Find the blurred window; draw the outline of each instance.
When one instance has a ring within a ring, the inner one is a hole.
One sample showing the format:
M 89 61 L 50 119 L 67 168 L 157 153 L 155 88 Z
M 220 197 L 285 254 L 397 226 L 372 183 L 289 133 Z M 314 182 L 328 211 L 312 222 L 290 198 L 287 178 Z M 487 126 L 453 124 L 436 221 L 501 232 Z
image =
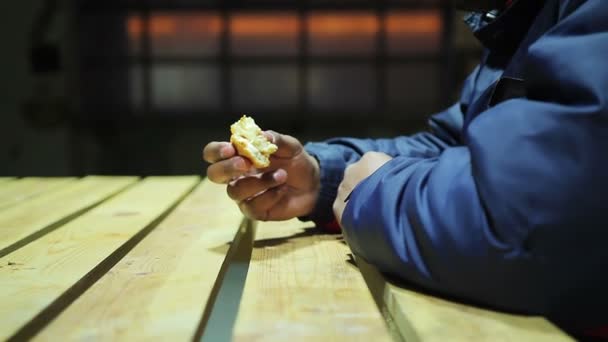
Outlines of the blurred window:
M 218 1 L 187 0 L 107 1 L 97 9 L 95 2 L 80 0 L 79 31 L 82 88 L 84 112 L 92 115 L 109 111 L 139 115 L 207 115 L 242 112 L 326 113 L 370 112 L 387 113 L 407 111 L 417 115 L 438 109 L 440 100 L 440 80 L 443 21 L 437 0 L 388 0 L 382 7 L 368 0 L 310 0 L 307 7 L 288 6 L 288 2 L 275 0 L 243 0 L 235 2 L 234 8 L 221 7 Z
M 312 56 L 373 56 L 377 51 L 376 43 L 379 30 L 379 22 L 377 14 L 369 12 L 342 13 L 338 12 L 330 13 L 313 13 L 309 18 L 307 27 L 310 37 L 310 42 L 309 49 Z

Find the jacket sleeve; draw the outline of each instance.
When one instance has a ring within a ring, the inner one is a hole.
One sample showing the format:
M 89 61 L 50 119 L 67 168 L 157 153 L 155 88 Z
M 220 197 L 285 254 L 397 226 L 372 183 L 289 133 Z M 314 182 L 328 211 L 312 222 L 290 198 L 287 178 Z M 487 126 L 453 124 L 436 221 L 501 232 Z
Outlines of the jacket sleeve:
M 606 323 L 608 276 L 606 270 L 608 231 L 608 203 L 605 198 L 608 193 L 608 37 L 608 9 L 604 0 L 588 0 L 568 15 L 530 47 L 525 62 L 526 98 L 507 100 L 481 113 L 466 129 L 463 146 L 447 148 L 436 157 L 397 156 L 358 185 L 352 193 L 342 218 L 343 231 L 350 246 L 355 254 L 378 266 L 380 270 L 423 287 L 445 294 L 504 309 L 544 314 L 560 318 L 597 319 L 600 311 Z
M 412 136 L 405 136 L 389 139 L 377 139 L 335 138 L 322 142 L 306 143 L 305 148 L 307 152 L 316 158 L 320 165 L 321 177 L 321 190 L 316 206 L 312 214 L 304 219 L 309 219 L 321 224 L 334 221 L 332 205 L 337 193 L 337 189 L 342 179 L 346 166 L 359 160 L 364 153 L 371 151 L 383 152 L 394 157 L 398 156 L 419 157 L 427 158 L 437 156 L 446 148 L 454 145 L 458 142 L 463 121 L 463 115 L 460 109 L 460 105 L 456 104 L 446 110 L 431 117 L 429 121 L 431 131 L 418 133 Z

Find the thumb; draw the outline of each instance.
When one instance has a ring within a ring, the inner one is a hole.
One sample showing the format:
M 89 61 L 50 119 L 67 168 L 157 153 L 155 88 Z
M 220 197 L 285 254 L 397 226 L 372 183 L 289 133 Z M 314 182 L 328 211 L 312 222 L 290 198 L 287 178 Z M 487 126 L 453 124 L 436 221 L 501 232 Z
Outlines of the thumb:
M 266 136 L 268 140 L 277 145 L 278 149 L 275 153 L 274 156 L 282 158 L 288 158 L 293 157 L 301 153 L 303 149 L 303 147 L 299 140 L 291 136 L 287 135 L 281 134 L 277 132 L 269 130 L 262 133 Z

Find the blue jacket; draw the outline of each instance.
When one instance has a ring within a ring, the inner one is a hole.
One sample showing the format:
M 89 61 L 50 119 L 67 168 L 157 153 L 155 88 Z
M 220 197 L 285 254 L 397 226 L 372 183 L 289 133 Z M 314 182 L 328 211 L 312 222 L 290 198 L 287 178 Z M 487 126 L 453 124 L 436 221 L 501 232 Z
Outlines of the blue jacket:
M 380 151 L 395 157 L 357 186 L 351 194 L 342 218 L 343 232 L 353 252 L 388 274 L 438 293 L 505 310 L 545 315 L 578 326 L 591 326 L 608 323 L 608 0 L 519 0 L 492 22 L 482 13 L 471 14 L 465 19 L 486 48 L 481 63 L 467 79 L 459 103 L 429 119 L 430 131 L 412 136 L 378 140 L 341 138 L 306 145 L 306 150 L 317 158 L 321 166 L 322 190 L 312 219 L 319 222 L 330 221 L 332 203 L 346 166 L 356 161 L 367 151 Z

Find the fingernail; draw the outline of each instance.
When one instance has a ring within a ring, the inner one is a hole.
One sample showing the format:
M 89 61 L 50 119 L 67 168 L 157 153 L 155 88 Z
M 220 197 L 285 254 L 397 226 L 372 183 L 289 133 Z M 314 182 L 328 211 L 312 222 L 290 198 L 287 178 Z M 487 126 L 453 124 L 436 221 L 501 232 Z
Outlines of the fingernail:
M 225 146 L 221 148 L 219 152 L 221 158 L 224 159 L 230 156 L 229 151 L 229 146 Z
M 275 139 L 274 134 L 271 133 L 271 131 L 264 131 L 263 133 L 270 142 L 275 143 Z
M 344 203 L 348 202 L 352 194 L 352 192 L 350 192 L 344 200 Z
M 277 182 L 283 182 L 285 179 L 287 175 L 285 170 L 281 169 L 279 169 L 275 171 L 273 175 L 273 179 Z
M 238 170 L 243 170 L 243 171 L 247 169 L 247 166 L 244 160 L 240 158 L 238 158 L 234 163 L 235 168 Z

